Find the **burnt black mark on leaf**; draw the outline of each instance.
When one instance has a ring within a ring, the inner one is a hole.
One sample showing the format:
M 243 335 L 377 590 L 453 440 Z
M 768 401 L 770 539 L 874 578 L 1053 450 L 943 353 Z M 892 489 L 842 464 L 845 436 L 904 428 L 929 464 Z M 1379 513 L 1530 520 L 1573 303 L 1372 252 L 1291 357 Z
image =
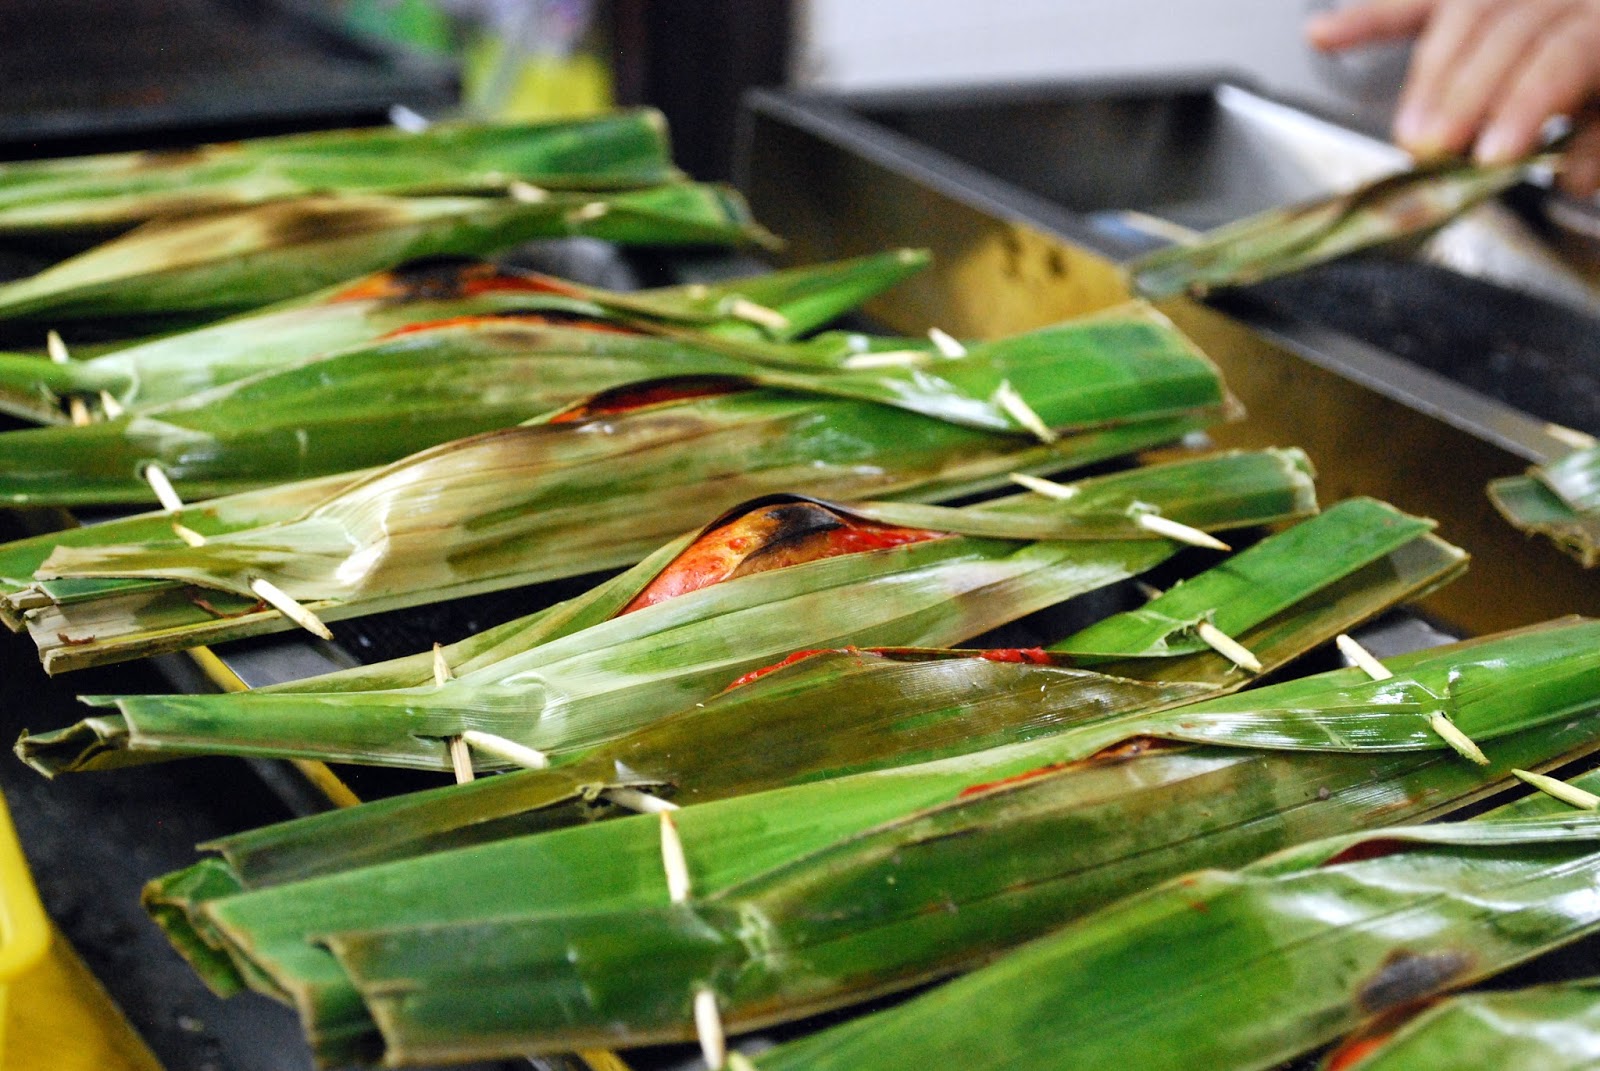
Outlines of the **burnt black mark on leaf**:
M 397 291 L 395 300 L 450 299 L 462 297 L 470 280 L 493 276 L 494 267 L 476 258 L 448 255 L 437 255 L 417 259 L 401 265 L 392 271 L 391 276 Z
M 387 205 L 369 205 L 311 204 L 291 202 L 258 210 L 264 248 L 285 248 L 373 232 L 401 220 L 400 214 Z
M 1473 962 L 1472 956 L 1464 951 L 1450 950 L 1420 954 L 1401 948 L 1390 953 L 1372 976 L 1362 983 L 1357 992 L 1357 1003 L 1363 1012 L 1374 1014 L 1428 997 L 1451 983 L 1469 970 Z
M 775 525 L 761 547 L 746 557 L 745 564 L 755 562 L 764 556 L 778 553 L 819 534 L 844 527 L 844 522 L 837 514 L 817 504 L 808 502 L 795 502 L 763 508 L 762 514 Z

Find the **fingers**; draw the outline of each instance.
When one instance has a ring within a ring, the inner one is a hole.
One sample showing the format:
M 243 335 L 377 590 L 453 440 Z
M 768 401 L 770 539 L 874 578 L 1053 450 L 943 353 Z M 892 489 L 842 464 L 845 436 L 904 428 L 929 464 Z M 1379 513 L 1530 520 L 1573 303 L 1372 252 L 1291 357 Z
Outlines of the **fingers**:
M 1563 189 L 1577 197 L 1588 198 L 1600 191 L 1600 114 L 1590 112 L 1576 128 L 1569 148 L 1563 156 L 1560 175 L 1560 184 Z
M 1500 101 L 1495 106 L 1476 147 L 1476 156 L 1484 163 L 1508 162 L 1536 147 L 1543 123 L 1552 115 L 1576 113 L 1600 88 L 1600 9 L 1573 5 L 1567 17 L 1550 29 L 1526 55 Z
M 1584 110 L 1600 103 L 1600 0 L 1371 0 L 1313 19 L 1306 28 L 1309 39 L 1319 49 L 1333 50 L 1416 35 L 1418 40 L 1395 125 L 1396 141 L 1422 159 L 1472 151 L 1480 163 L 1507 163 L 1537 148 L 1545 123 L 1554 115 L 1576 115 L 1574 139 L 1564 161 L 1562 185 L 1585 196 L 1600 185 L 1600 109 Z
M 1396 139 L 1421 158 L 1464 153 L 1499 113 L 1507 94 L 1537 64 L 1535 58 L 1547 43 L 1559 39 L 1574 10 L 1574 0 L 1460 0 L 1442 7 L 1420 40 L 1396 122 Z M 1497 135 L 1510 143 L 1531 148 L 1548 111 L 1529 123 L 1519 112 Z
M 1426 24 L 1438 0 L 1371 0 L 1366 3 L 1319 15 L 1308 22 L 1306 29 L 1307 37 L 1315 48 L 1325 51 L 1338 51 L 1361 45 L 1409 38 L 1418 34 Z

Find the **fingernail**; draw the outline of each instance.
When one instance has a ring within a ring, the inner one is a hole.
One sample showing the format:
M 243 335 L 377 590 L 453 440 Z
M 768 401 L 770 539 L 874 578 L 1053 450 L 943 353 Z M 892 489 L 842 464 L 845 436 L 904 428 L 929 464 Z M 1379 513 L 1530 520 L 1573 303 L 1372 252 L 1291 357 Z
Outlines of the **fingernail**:
M 1414 147 L 1421 141 L 1428 125 L 1429 117 L 1425 109 L 1415 105 L 1406 105 L 1397 114 L 1394 124 L 1394 133 L 1397 143 L 1408 148 Z
M 1474 157 L 1478 163 L 1486 165 L 1496 165 L 1510 162 L 1522 154 L 1522 148 L 1514 132 L 1502 126 L 1492 126 L 1478 139 L 1474 149 Z

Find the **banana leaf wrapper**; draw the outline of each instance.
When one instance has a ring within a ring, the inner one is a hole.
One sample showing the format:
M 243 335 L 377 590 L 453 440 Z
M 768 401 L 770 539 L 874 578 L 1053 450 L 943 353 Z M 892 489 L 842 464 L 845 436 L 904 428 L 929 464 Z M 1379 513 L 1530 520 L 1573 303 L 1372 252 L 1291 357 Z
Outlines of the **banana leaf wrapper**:
M 1277 854 L 1237 871 L 1203 869 L 1072 924 L 1004 960 L 900 1007 L 781 1048 L 755 1061 L 762 1070 L 913 1067 L 933 1054 L 976 1068 L 1098 1068 L 1132 1050 L 1145 1068 L 1230 1071 L 1271 1067 L 1336 1038 L 1370 1016 L 1401 1012 L 1443 992 L 1475 982 L 1600 929 L 1600 818 L 1546 798 L 1497 810 L 1479 820 L 1332 838 Z M 1467 998 L 1452 1023 L 1450 1067 L 1593 1066 L 1593 1049 L 1579 1063 L 1561 1064 L 1573 1051 L 1561 1043 L 1591 1031 L 1583 1018 L 1566 1028 L 1551 1024 L 1551 1063 L 1521 1064 L 1493 1059 L 1494 1048 L 1533 1028 L 1533 1019 L 1492 1015 L 1497 996 Z M 1353 1067 L 1414 1066 L 1402 1057 L 1395 1064 L 1360 1060 Z M 1581 787 L 1600 787 L 1593 772 L 1574 782 Z
M 111 154 L 0 164 L 0 237 L 115 232 L 148 220 L 314 194 L 425 194 L 499 191 L 516 180 L 550 188 L 597 190 L 657 185 L 683 177 L 671 163 L 665 120 L 654 110 L 636 109 L 582 118 L 530 123 L 434 125 L 417 133 L 388 128 L 342 130 L 253 139 L 181 150 Z
M 544 312 L 645 329 L 666 325 L 690 327 L 733 338 L 786 340 L 807 334 L 927 265 L 927 254 L 921 250 L 898 251 L 697 287 L 678 286 L 637 293 L 615 293 L 549 276 L 476 262 L 425 261 L 341 284 L 308 300 L 124 347 L 88 359 L 59 364 L 32 354 L 0 354 L 0 400 L 21 398 L 29 402 L 12 415 L 54 423 L 65 423 L 65 414 L 49 402 L 68 395 L 86 396 L 96 406 L 101 391 L 111 394 L 125 412 L 135 413 L 240 379 L 305 363 L 307 359 L 374 343 L 400 329 L 461 317 L 516 312 Z M 734 315 L 744 301 L 776 314 L 761 326 Z
M 293 627 L 275 611 L 257 609 L 244 579 L 263 575 L 330 620 L 632 563 L 714 510 L 756 495 L 795 488 L 832 496 L 939 497 L 994 486 L 1010 472 L 1083 464 L 1171 440 L 1222 417 L 1225 400 L 1212 367 L 1151 322 L 1127 333 L 1107 322 L 985 346 L 959 362 L 945 362 L 944 380 L 916 373 L 917 396 L 902 400 L 933 410 L 930 416 L 871 400 L 758 390 L 720 394 L 626 412 L 508 429 L 443 446 L 333 488 L 323 479 L 305 487 L 202 503 L 183 511 L 182 521 L 212 541 L 191 549 L 174 535 L 171 515 L 154 514 L 0 547 L 0 611 L 11 624 L 27 624 L 51 670 Z M 1039 387 L 1045 419 L 1089 426 L 1049 444 L 944 420 L 940 409 L 955 408 L 929 388 L 961 389 L 980 400 L 998 375 L 1019 379 Z M 887 398 L 868 373 L 850 373 L 850 381 Z M 249 515 L 259 500 L 271 507 L 253 527 Z M 303 512 L 285 517 L 279 506 L 294 498 Z
M 0 501 L 22 506 L 147 503 L 155 496 L 141 476 L 146 464 L 159 463 L 185 499 L 195 500 L 271 484 L 391 462 L 425 447 L 512 425 L 601 391 L 647 380 L 694 376 L 724 377 L 745 385 L 894 406 L 951 423 L 1034 439 L 999 400 L 999 388 L 1008 383 L 1059 433 L 1122 423 L 1129 411 L 1144 419 L 1178 417 L 1226 403 L 1216 370 L 1175 327 L 1147 306 L 1133 305 L 974 348 L 967 359 L 947 360 L 892 342 L 912 364 L 856 369 L 827 367 L 827 361 L 873 343 L 842 332 L 800 343 L 757 345 L 692 333 L 664 337 L 511 316 L 432 324 L 274 373 L 265 373 L 158 407 L 81 427 L 38 428 L 0 435 Z
M 1529 160 L 1487 168 L 1453 161 L 1421 166 L 1327 199 L 1290 208 L 1271 210 L 1208 232 L 1192 244 L 1167 247 L 1129 262 L 1125 268 L 1135 291 L 1153 300 L 1187 292 L 1199 296 L 1215 289 L 1247 285 L 1294 272 L 1371 247 L 1431 231 L 1522 181 L 1530 165 L 1549 161 L 1543 154 Z
M 212 844 L 252 888 L 617 815 L 603 790 L 614 787 L 644 789 L 684 806 L 833 777 L 950 757 L 1050 735 L 1095 720 L 1156 712 L 1165 707 L 1231 692 L 1247 682 L 1245 675 L 1214 651 L 1167 659 L 1137 655 L 1088 671 L 1052 651 L 858 650 L 816 652 L 548 770 L 519 772 L 373 802 L 248 832 Z M 1386 609 L 1446 582 L 1465 566 L 1462 552 L 1426 534 L 1427 524 L 1369 500 L 1350 500 L 1269 539 L 1187 583 L 1226 598 L 1228 631 L 1257 653 L 1267 672 Z M 1292 574 L 1295 597 L 1286 607 L 1277 603 Z M 1256 582 L 1242 597 L 1235 593 L 1241 578 Z
M 427 484 L 409 483 L 406 495 L 386 500 L 372 477 L 337 491 L 337 500 L 310 503 L 319 518 L 289 517 L 268 530 L 219 531 L 229 522 L 208 505 L 183 512 L 219 520 L 197 528 L 214 541 L 221 574 L 175 539 L 170 514 L 144 515 L 107 532 L 67 541 L 37 537 L 3 554 L 31 568 L 45 555 L 60 579 L 22 582 L 0 604 L 0 617 L 30 633 L 51 672 L 295 628 L 279 613 L 233 591 L 240 577 L 273 576 L 295 589 L 336 593 L 308 601 L 325 622 L 625 565 L 645 556 L 664 538 L 733 499 L 798 485 L 828 495 L 882 493 L 916 501 L 998 483 L 1004 470 L 1081 464 L 1165 442 L 1209 420 L 1156 420 L 1068 436 L 1046 448 L 903 415 L 858 420 L 863 404 L 794 402 L 763 406 L 754 398 L 742 405 L 689 406 L 628 423 L 600 455 L 564 469 L 548 459 L 573 447 L 572 437 L 526 435 L 538 449 L 534 457 L 511 455 L 491 469 L 453 465 L 453 457 L 436 458 L 429 469 L 494 480 L 474 485 L 481 528 L 460 527 L 455 538 L 427 538 L 426 514 L 395 509 L 399 497 L 423 500 Z M 381 503 L 378 513 L 406 519 L 392 535 L 378 536 L 360 557 L 322 521 L 364 501 Z M 816 430 L 865 433 L 828 441 L 834 452 L 904 426 L 907 433 L 882 467 L 871 466 L 871 448 L 844 460 L 800 456 Z M 727 476 L 707 484 L 695 475 L 725 459 Z M 74 554 L 69 547 L 98 537 L 115 541 Z M 216 500 L 222 512 L 241 499 L 259 500 L 256 493 Z M 120 579 L 139 572 L 185 579 Z M 126 536 L 150 540 L 136 547 L 114 545 Z M 492 508 L 495 488 L 505 490 L 504 509 Z M 220 576 L 227 587 L 208 587 L 207 572 Z M 521 440 L 527 428 L 494 437 Z M 359 578 L 360 590 L 341 586 Z
M 770 244 L 771 239 L 752 222 L 738 193 L 723 187 L 679 183 L 620 193 L 553 193 L 532 202 L 515 196 L 451 197 L 310 196 L 240 209 L 222 209 L 186 217 L 157 219 L 24 279 L 0 285 L 0 319 L 63 320 L 241 311 L 304 295 L 363 274 L 431 255 L 481 256 L 535 239 L 583 235 L 625 244 Z
M 1577 451 L 1549 465 L 1533 467 L 1526 475 L 1493 480 L 1488 487 L 1489 499 L 1508 522 L 1528 534 L 1545 536 L 1588 569 L 1600 564 L 1600 447 Z
M 1470 1066 L 1509 1071 L 1579 1071 L 1595 1067 L 1600 1055 L 1600 981 L 1587 979 L 1506 992 L 1474 992 L 1399 1008 L 1339 1046 L 1322 1065 L 1328 1071 L 1442 1071 Z
M 389 1064 L 692 1038 L 694 992 L 712 989 L 729 1030 L 739 1031 L 839 1007 L 972 967 L 1071 918 L 1198 866 L 1232 866 L 1316 837 L 1437 816 L 1501 784 L 1511 767 L 1538 767 L 1600 744 L 1599 626 L 1588 622 L 1481 641 L 1391 661 L 1397 677 L 1376 685 L 1347 670 L 1119 722 L 1120 748 L 1105 751 L 1106 726 L 932 763 L 838 778 L 686 808 L 676 816 L 694 893 L 686 902 L 669 901 L 656 816 L 641 816 L 479 845 L 257 890 L 239 890 L 239 877 L 216 860 L 158 881 L 146 893 L 154 915 L 216 987 L 253 986 L 295 1002 L 320 1060 L 382 1059 Z M 1468 765 L 1426 730 L 1427 708 L 1443 710 L 1491 751 L 1491 767 Z
M 41 771 L 81 762 L 86 752 L 122 748 L 204 753 L 321 755 L 361 762 L 448 769 L 447 740 L 467 729 L 483 730 L 554 755 L 587 748 L 714 695 L 730 680 L 805 646 L 946 646 L 1070 597 L 1149 569 L 1174 554 L 1175 545 L 1138 527 L 1126 510 L 1135 502 L 1202 529 L 1257 524 L 1310 513 L 1316 506 L 1303 454 L 1268 450 L 1174 463 L 1081 482 L 1069 503 L 1026 496 L 964 509 L 898 504 L 858 504 L 847 508 L 785 498 L 740 508 L 706 529 L 668 544 L 639 565 L 577 598 L 442 649 L 456 679 L 435 685 L 430 653 L 231 696 L 127 696 L 88 702 L 116 706 L 119 713 L 18 743 Z M 734 563 L 726 575 L 699 573 L 714 555 Z M 673 585 L 698 575 L 717 581 L 684 590 Z

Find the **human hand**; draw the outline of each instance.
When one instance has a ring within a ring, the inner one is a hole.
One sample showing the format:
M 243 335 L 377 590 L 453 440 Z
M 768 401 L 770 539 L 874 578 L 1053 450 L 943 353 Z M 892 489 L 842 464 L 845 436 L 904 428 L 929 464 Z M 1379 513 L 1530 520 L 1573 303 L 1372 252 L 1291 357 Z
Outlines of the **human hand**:
M 1368 0 L 1315 18 L 1307 26 L 1308 39 L 1322 51 L 1338 51 L 1365 44 L 1414 37 L 1418 39 L 1394 126 L 1395 141 L 1422 160 L 1471 151 L 1481 164 L 1510 162 L 1538 147 L 1541 128 L 1552 115 L 1570 115 L 1575 135 L 1563 159 L 1561 184 L 1579 197 L 1592 195 L 1600 185 L 1600 0 Z

